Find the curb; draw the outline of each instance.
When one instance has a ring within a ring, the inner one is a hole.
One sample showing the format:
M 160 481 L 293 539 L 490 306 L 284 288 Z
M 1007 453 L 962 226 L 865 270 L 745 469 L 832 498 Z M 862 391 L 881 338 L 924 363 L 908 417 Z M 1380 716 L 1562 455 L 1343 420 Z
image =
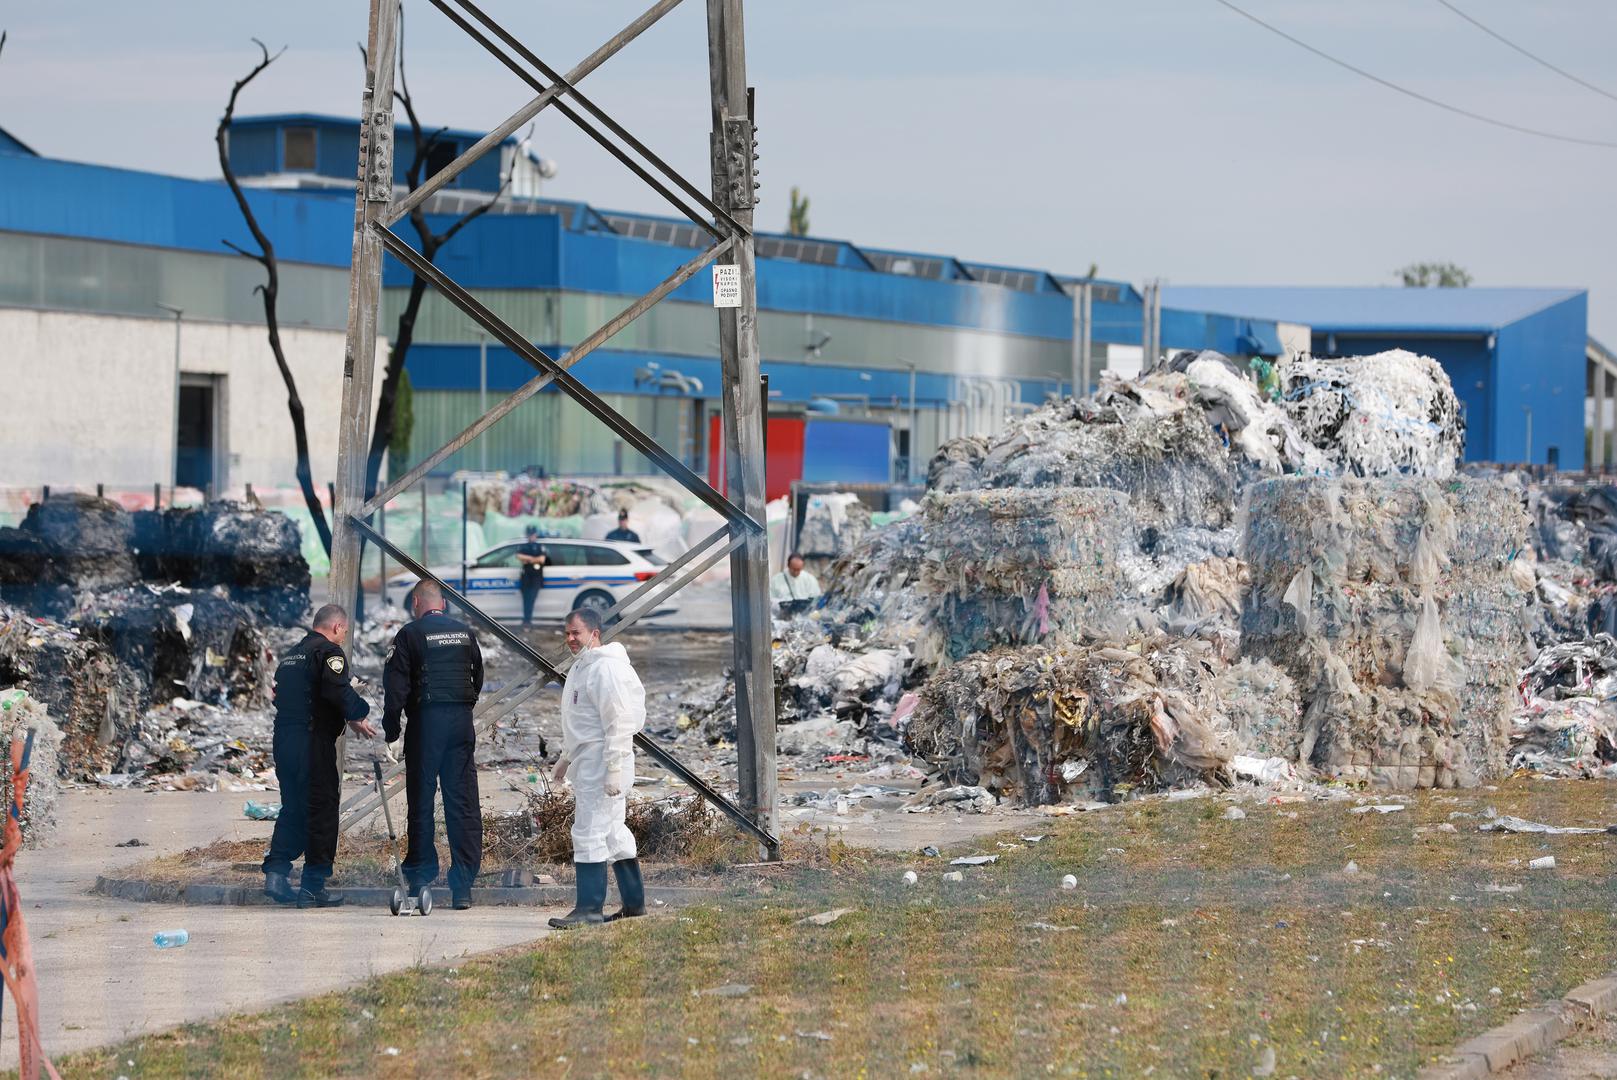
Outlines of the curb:
M 90 892 L 94 895 L 133 902 L 217 906 L 279 907 L 266 897 L 258 885 L 231 885 L 202 882 L 183 885 L 98 876 Z M 474 906 L 568 907 L 576 896 L 572 886 L 558 885 L 530 887 L 474 887 L 471 892 Z M 647 901 L 676 906 L 722 895 L 719 889 L 676 886 L 663 887 L 647 886 Z M 332 888 L 331 892 L 343 896 L 349 906 L 387 908 L 393 893 L 393 887 Z M 435 900 L 446 907 L 450 898 L 447 887 L 434 885 Z
M 1507 1023 L 1467 1040 L 1435 1064 L 1427 1066 L 1417 1073 L 1418 1080 L 1482 1080 L 1548 1048 L 1597 1018 L 1617 1012 L 1617 974 L 1585 983 L 1570 991 L 1558 1002 L 1519 1014 Z

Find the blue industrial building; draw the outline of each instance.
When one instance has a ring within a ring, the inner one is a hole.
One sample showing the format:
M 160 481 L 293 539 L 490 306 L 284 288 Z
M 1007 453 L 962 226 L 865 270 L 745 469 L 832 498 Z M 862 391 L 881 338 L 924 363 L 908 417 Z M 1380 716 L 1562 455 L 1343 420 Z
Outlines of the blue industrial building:
M 1466 460 L 1550 464 L 1571 470 L 1584 466 L 1587 321 L 1587 291 L 1579 289 L 1520 288 L 1270 287 L 1181 286 L 1164 289 L 1165 301 L 1202 310 L 1233 312 L 1311 327 L 1313 353 L 1360 355 L 1398 348 L 1430 356 L 1443 364 L 1464 407 L 1467 424 Z
M 939 442 L 1072 389 L 1075 278 L 1050 271 L 984 264 L 953 256 L 867 248 L 840 239 L 758 234 L 759 336 L 774 409 L 836 409 L 892 422 L 897 456 L 925 458 Z M 1429 353 L 1448 364 L 1467 403 L 1475 457 L 1520 461 L 1526 443 L 1518 404 L 1533 409 L 1537 461 L 1554 445 L 1565 468 L 1581 463 L 1580 415 L 1585 294 L 1518 290 L 1194 290 L 1166 290 L 1159 337 L 1165 349 L 1214 349 L 1237 356 L 1278 356 L 1282 323 L 1310 324 L 1320 351 L 1365 351 L 1398 345 Z M 227 251 L 225 240 L 250 248 L 250 237 L 224 184 L 0 152 L 0 306 L 159 318 L 158 302 L 184 308 L 188 321 L 259 322 L 256 265 Z M 705 235 L 688 221 L 509 194 L 442 248 L 437 264 L 536 344 L 557 357 L 692 256 Z M 339 330 L 345 325 L 358 126 L 352 121 L 307 114 L 238 119 L 231 141 L 232 161 L 282 262 L 281 319 L 285 326 Z M 718 406 L 718 338 L 709 277 L 700 274 L 578 366 L 579 377 L 695 468 L 704 465 L 706 419 Z M 430 290 L 418 319 L 407 368 L 415 393 L 412 456 L 433 449 L 472 421 L 481 407 L 530 378 L 533 371 Z M 537 395 L 443 467 L 545 468 L 572 473 L 638 472 L 650 467 L 563 396 Z M 1093 281 L 1093 376 L 1142 339 L 1142 297 L 1127 281 Z M 497 175 L 469 170 L 425 207 L 440 231 L 499 184 Z M 385 271 L 383 333 L 391 338 L 411 278 L 392 262 Z M 529 150 L 508 139 L 501 156 L 545 174 Z M 458 151 L 479 135 L 451 130 L 441 137 Z M 1400 321 L 1354 297 L 1384 297 Z M 1567 341 L 1577 349 L 1563 366 Z

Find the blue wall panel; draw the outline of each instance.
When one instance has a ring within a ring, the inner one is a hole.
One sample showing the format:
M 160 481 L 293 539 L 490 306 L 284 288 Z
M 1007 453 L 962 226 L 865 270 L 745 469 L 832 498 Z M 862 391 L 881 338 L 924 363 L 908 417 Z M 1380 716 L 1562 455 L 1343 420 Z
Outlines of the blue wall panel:
M 280 170 L 278 132 L 261 129 L 231 131 L 229 146 L 231 163 L 239 175 L 257 175 Z
M 222 182 L 197 181 L 33 157 L 0 155 L 0 230 L 67 236 L 213 253 L 227 252 L 220 240 L 228 239 L 252 250 L 252 239 L 230 192 Z M 350 262 L 353 222 L 353 198 L 249 189 L 246 196 L 281 258 L 291 261 L 346 267 Z
M 810 418 L 805 426 L 802 480 L 806 482 L 831 482 L 885 484 L 892 480 L 893 445 L 891 428 L 884 423 L 828 420 Z
M 1528 409 L 1531 413 L 1531 462 L 1546 463 L 1548 447 L 1556 446 L 1561 469 L 1581 469 L 1584 465 L 1587 319 L 1587 293 L 1580 294 L 1501 329 L 1498 334 L 1498 381 L 1499 385 L 1498 434 L 1500 460 L 1521 461 L 1528 448 Z

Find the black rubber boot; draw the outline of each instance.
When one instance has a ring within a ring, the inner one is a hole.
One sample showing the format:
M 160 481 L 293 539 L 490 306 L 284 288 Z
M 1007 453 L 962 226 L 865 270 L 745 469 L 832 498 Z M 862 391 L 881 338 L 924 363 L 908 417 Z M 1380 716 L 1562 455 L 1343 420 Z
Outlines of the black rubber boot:
M 306 887 L 300 889 L 296 900 L 298 909 L 317 908 L 328 908 L 342 906 L 345 902 L 345 897 L 330 892 L 323 884 L 317 891 L 312 891 Z
M 575 863 L 577 897 L 574 909 L 566 916 L 548 920 L 551 928 L 566 929 L 582 925 L 600 924 L 606 921 L 603 912 L 607 891 L 607 863 Z
M 626 859 L 612 864 L 622 905 L 619 911 L 606 917 L 607 922 L 645 915 L 645 896 L 643 880 L 638 859 Z
M 273 901 L 279 904 L 294 904 L 297 900 L 297 893 L 291 888 L 287 874 L 271 873 L 265 873 L 264 894 Z
M 469 910 L 472 906 L 472 901 L 470 893 L 466 893 L 452 895 L 452 910 Z

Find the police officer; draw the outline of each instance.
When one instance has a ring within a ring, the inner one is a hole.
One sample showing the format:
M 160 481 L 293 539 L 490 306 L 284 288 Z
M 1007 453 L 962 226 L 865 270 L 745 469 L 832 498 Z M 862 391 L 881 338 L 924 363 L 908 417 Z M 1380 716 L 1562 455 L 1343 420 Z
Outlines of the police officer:
M 376 727 L 364 720 L 370 707 L 353 688 L 343 648 L 351 623 L 344 608 L 329 603 L 316 612 L 311 632 L 280 658 L 274 677 L 275 720 L 273 754 L 283 802 L 263 865 L 266 895 L 280 903 L 296 903 L 301 908 L 338 906 L 344 901 L 324 888 L 332 871 L 337 843 L 340 775 L 336 758 L 336 743 L 346 721 L 360 736 L 375 737 Z M 306 856 L 300 891 L 294 895 L 287 880 L 293 860 Z
M 410 722 L 404 734 L 409 841 L 403 869 L 413 892 L 434 882 L 439 870 L 435 845 L 434 794 L 441 787 L 451 858 L 448 881 L 455 910 L 471 907 L 471 887 L 481 864 L 482 826 L 474 752 L 473 707 L 483 684 L 483 662 L 479 647 L 468 626 L 446 615 L 444 595 L 435 581 L 422 580 L 411 593 L 411 609 L 416 618 L 398 632 L 388 652 L 385 668 L 384 734 L 389 743 L 400 738 L 400 713 L 407 714 Z
M 538 527 L 529 523 L 525 530 L 525 542 L 518 548 L 517 559 L 521 566 L 519 587 L 520 587 L 523 614 L 522 629 L 531 629 L 534 604 L 543 587 L 544 569 L 547 559 L 543 546 L 538 541 Z

